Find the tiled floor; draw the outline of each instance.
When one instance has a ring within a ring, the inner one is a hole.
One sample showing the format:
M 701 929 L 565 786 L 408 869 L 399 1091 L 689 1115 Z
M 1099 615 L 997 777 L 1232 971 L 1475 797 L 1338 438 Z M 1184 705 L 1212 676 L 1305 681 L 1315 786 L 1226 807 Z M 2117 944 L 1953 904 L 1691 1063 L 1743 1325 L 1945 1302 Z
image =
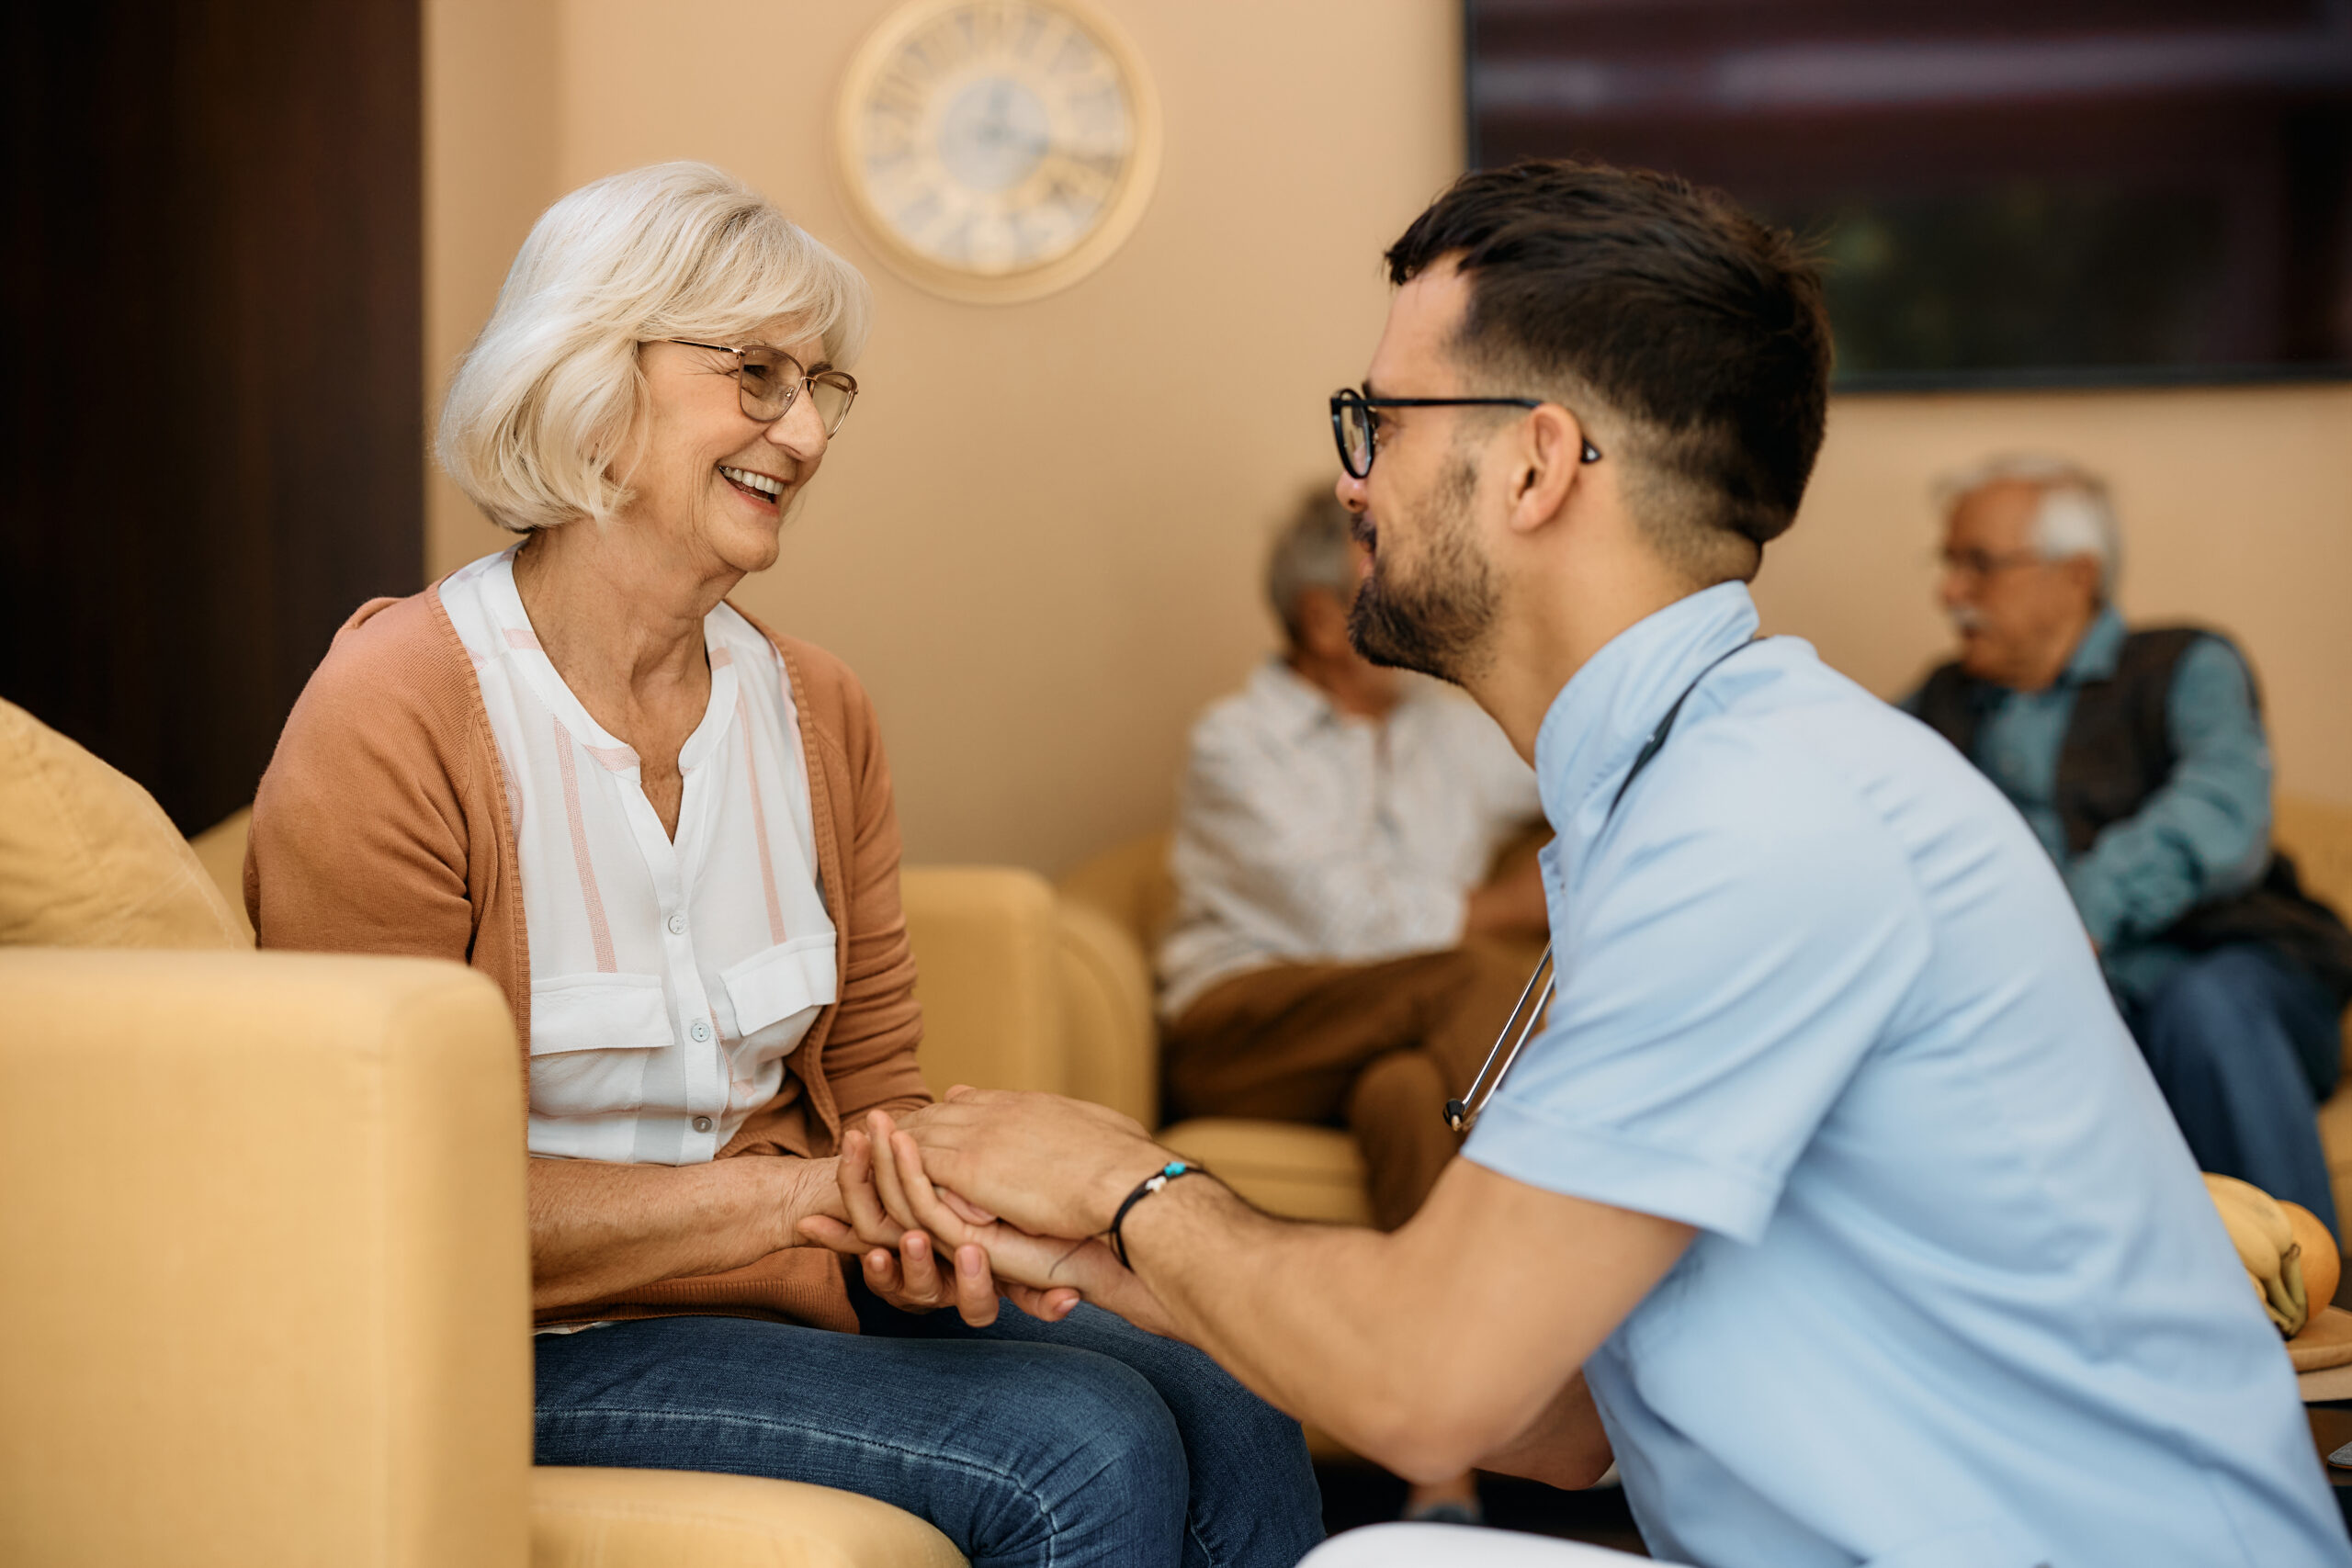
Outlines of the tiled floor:
M 1621 1491 L 1613 1487 L 1583 1492 L 1563 1492 L 1534 1483 L 1487 1475 L 1479 1484 L 1489 1526 L 1587 1542 L 1640 1554 L 1644 1549 Z M 1316 1466 L 1323 1492 L 1326 1527 L 1333 1533 L 1396 1517 L 1402 1504 L 1405 1483 L 1383 1471 L 1364 1463 L 1326 1463 Z

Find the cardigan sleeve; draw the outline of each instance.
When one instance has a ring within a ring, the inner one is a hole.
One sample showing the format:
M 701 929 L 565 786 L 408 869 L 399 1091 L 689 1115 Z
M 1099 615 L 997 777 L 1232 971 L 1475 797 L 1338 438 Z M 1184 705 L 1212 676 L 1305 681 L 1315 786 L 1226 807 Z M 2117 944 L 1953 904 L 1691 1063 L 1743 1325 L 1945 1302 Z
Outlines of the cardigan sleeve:
M 364 607 L 345 627 L 296 703 L 256 794 L 244 875 L 247 910 L 263 948 L 471 959 L 477 925 L 469 875 L 465 800 L 469 789 L 468 752 L 445 705 L 434 703 L 436 670 L 410 652 L 410 640 L 391 626 L 369 626 L 382 602 Z M 414 602 L 392 603 L 391 623 Z
M 876 1107 L 895 1111 L 931 1102 L 916 1062 L 922 1021 L 913 993 L 915 967 L 900 899 L 899 876 L 901 845 L 889 774 L 875 711 L 862 685 L 843 668 L 835 666 L 842 686 L 842 756 L 851 781 L 842 867 L 848 935 L 839 1010 L 824 1049 L 824 1069 L 844 1127 Z

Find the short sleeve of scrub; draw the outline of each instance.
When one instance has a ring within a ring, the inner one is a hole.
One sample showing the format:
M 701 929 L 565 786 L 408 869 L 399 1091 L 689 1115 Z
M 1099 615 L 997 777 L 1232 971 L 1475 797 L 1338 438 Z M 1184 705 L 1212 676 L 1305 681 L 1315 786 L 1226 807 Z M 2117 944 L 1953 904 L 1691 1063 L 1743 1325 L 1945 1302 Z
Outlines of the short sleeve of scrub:
M 1476 1125 L 1464 1153 L 1479 1165 L 1533 1186 L 1668 1218 L 1751 1244 L 1761 1237 L 1792 1168 L 1900 1005 L 1928 954 L 1926 921 L 1900 850 L 1883 834 L 1860 830 L 1849 786 L 1799 757 L 1761 755 L 1770 739 L 1691 723 L 1667 749 L 1677 765 L 1639 780 L 1578 867 L 1564 868 L 1557 845 L 1543 860 L 1561 987 L 1541 1035 L 1532 1041 Z M 1752 781 L 1738 793 L 1719 787 L 1724 777 Z

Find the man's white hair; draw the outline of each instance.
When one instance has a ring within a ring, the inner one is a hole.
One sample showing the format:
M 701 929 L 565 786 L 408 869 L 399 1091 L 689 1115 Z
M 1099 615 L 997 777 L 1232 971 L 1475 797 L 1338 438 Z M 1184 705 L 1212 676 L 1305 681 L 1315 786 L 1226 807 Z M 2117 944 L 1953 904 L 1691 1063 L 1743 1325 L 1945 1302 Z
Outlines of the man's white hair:
M 871 291 L 861 275 L 741 180 L 704 163 L 671 162 L 610 176 L 574 190 L 544 212 L 518 254 L 482 333 L 458 368 L 442 409 L 435 451 L 443 468 L 493 522 L 521 533 L 583 517 L 606 522 L 629 498 L 615 477 L 645 388 L 636 352 L 643 342 L 688 337 L 729 345 L 781 316 L 821 338 L 830 363 L 845 368 L 863 346 L 871 313 Z
M 2033 547 L 2044 559 L 2055 561 L 2088 554 L 2099 563 L 2099 594 L 2103 601 L 2113 596 L 2122 564 L 2121 533 L 2108 487 L 2101 478 L 2070 460 L 2046 455 L 2013 454 L 1996 457 L 1940 480 L 1935 490 L 1946 517 L 1968 495 L 1996 483 L 2017 482 L 2033 485 L 2040 492 L 2040 503 L 2033 525 Z

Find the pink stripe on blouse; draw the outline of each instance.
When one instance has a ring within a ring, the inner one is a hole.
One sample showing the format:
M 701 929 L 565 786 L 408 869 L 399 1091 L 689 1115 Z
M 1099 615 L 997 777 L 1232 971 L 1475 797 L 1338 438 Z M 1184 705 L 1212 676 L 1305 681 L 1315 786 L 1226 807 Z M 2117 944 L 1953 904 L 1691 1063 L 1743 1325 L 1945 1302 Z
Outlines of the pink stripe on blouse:
M 590 852 L 580 792 L 572 739 L 559 721 L 551 721 L 555 730 L 560 773 L 571 834 L 592 941 L 600 973 L 617 973 L 615 950 Z
M 787 939 L 775 871 L 751 729 L 747 704 L 739 686 L 738 696 L 738 732 L 746 763 L 754 829 L 772 942 L 780 945 Z

